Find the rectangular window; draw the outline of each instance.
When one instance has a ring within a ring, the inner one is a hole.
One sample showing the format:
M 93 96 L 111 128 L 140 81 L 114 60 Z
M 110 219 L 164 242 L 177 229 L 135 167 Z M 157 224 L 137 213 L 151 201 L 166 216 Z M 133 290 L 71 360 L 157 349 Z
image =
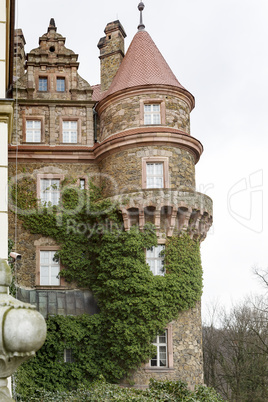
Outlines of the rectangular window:
M 65 78 L 57 78 L 56 83 L 56 87 L 58 92 L 65 92 Z
M 60 179 L 40 179 L 40 195 L 41 203 L 44 205 L 58 205 L 60 198 Z
M 39 120 L 26 120 L 26 142 L 41 142 L 41 121 Z
M 168 367 L 167 352 L 167 331 L 165 331 L 165 332 L 159 335 L 157 335 L 153 342 L 153 345 L 155 345 L 157 349 L 157 352 L 155 356 L 151 359 L 150 364 L 151 367 Z
M 48 87 L 48 82 L 46 77 L 39 77 L 39 91 L 47 91 Z
M 147 125 L 154 125 L 159 124 L 161 123 L 160 112 L 160 104 L 145 104 L 144 107 L 144 124 Z
M 163 172 L 164 174 L 163 163 L 161 162 L 154 162 L 156 163 L 151 162 L 147 162 L 146 165 L 146 188 L 163 188 L 164 186 L 164 177 Z
M 164 256 L 161 255 L 161 253 L 164 249 L 165 245 L 157 245 L 156 247 L 152 247 L 146 250 L 146 261 L 150 268 L 150 269 L 154 275 L 159 275 L 164 276 L 165 272 L 164 263 Z
M 74 362 L 74 358 L 73 354 L 72 349 L 64 349 L 64 362 L 67 363 L 72 363 Z
M 59 286 L 60 284 L 60 279 L 59 274 L 60 270 L 60 266 L 59 262 L 54 261 L 54 256 L 56 251 L 40 251 L 40 285 L 43 286 Z
M 77 138 L 78 126 L 77 121 L 63 121 L 62 124 L 62 135 L 63 143 L 77 143 Z
M 79 179 L 79 183 L 80 189 L 85 189 L 85 181 L 86 183 L 85 179 L 81 179 L 83 178 Z

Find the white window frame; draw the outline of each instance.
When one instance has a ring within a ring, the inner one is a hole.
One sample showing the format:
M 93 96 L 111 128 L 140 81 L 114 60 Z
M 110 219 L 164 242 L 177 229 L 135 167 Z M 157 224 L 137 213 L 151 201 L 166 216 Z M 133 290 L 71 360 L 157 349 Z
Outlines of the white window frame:
M 26 133 L 25 138 L 26 142 L 34 142 L 39 143 L 41 142 L 42 128 L 42 124 L 41 120 L 37 120 L 33 119 L 32 120 L 28 119 L 26 121 Z M 32 127 L 29 127 L 29 124 L 32 123 Z
M 78 142 L 78 121 L 76 120 L 62 120 L 62 142 L 65 143 L 71 143 L 73 144 Z M 76 137 L 72 138 L 72 136 L 74 133 Z M 75 129 L 71 126 L 74 125 L 75 125 Z M 68 124 L 68 127 L 64 127 L 67 126 Z
M 57 250 L 40 250 L 40 276 L 39 285 L 42 286 L 60 286 L 60 278 L 59 274 L 60 270 L 60 262 L 53 261 L 53 258 Z M 44 252 L 48 254 L 48 262 L 46 265 L 42 260 L 42 256 L 44 256 Z M 48 270 L 47 280 L 45 280 L 43 275 L 44 273 L 45 268 L 49 269 Z M 56 275 L 55 270 L 56 268 L 57 273 Z
M 160 103 L 145 103 L 144 106 L 144 125 L 157 125 L 161 124 L 161 108 Z
M 46 206 L 50 205 L 54 206 L 59 204 L 60 198 L 60 178 L 40 178 L 40 200 L 42 205 L 46 205 Z
M 146 187 L 147 189 L 160 188 L 164 188 L 164 164 L 163 162 L 159 162 L 147 161 L 146 164 Z M 161 168 L 161 173 L 157 172 L 157 171 L 160 166 Z M 149 167 L 152 167 L 153 172 L 151 174 Z
M 85 188 L 86 190 L 86 179 L 84 178 L 80 178 L 79 181 L 79 188 L 84 190 Z
M 157 335 L 153 343 L 157 350 L 156 355 L 150 361 L 150 367 L 153 368 L 168 368 L 168 337 L 167 330 L 166 330 L 161 334 Z M 152 362 L 156 362 L 156 364 L 152 364 Z M 165 338 L 165 339 L 163 343 L 163 338 Z M 163 364 L 163 361 L 165 361 L 165 364 Z M 164 360 L 163 357 L 163 353 L 164 355 Z
M 66 88 L 66 82 L 65 77 L 57 77 L 56 80 L 56 91 L 59 92 L 65 92 Z
M 164 256 L 160 256 L 160 254 L 165 248 L 164 244 L 159 244 L 156 246 L 154 246 L 149 249 L 146 250 L 146 261 L 150 268 L 151 272 L 155 275 L 164 276 L 165 274 L 164 260 Z
M 167 157 L 144 157 L 146 158 L 142 158 L 142 189 L 165 188 L 169 188 L 169 158 Z M 148 187 L 147 170 L 147 164 L 155 164 L 163 163 L 163 176 L 162 187 L 151 187 L 153 186 Z

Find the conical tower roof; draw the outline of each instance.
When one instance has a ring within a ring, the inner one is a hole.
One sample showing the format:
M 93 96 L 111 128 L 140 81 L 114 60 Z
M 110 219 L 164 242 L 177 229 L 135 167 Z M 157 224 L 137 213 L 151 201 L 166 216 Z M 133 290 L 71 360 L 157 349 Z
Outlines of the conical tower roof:
M 188 92 L 179 82 L 171 70 L 169 66 L 155 44 L 148 32 L 144 30 L 141 30 L 136 33 L 120 66 L 114 78 L 108 91 L 103 94 L 103 98 L 122 90 L 130 89 L 134 87 L 147 85 L 167 85 L 179 88 L 184 91 Z

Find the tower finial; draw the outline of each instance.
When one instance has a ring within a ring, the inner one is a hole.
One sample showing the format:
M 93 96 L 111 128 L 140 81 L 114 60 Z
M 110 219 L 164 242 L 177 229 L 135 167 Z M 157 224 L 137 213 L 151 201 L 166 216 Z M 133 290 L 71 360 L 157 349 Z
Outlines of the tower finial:
M 49 23 L 50 27 L 56 27 L 54 18 L 51 18 L 50 21 L 50 25 Z
M 145 6 L 143 2 L 140 2 L 138 6 L 138 8 L 140 12 L 140 24 L 138 26 L 138 30 L 143 30 L 145 29 L 145 25 L 143 24 L 142 11 L 144 10 Z
M 50 21 L 48 29 L 48 32 L 56 32 L 57 30 L 57 29 L 54 18 L 51 18 Z

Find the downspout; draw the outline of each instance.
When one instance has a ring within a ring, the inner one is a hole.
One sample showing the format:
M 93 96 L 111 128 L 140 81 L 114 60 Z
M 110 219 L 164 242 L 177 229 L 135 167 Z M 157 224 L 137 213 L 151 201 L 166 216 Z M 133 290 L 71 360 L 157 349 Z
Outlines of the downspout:
M 96 107 L 98 102 L 94 105 L 93 110 L 94 126 L 94 143 L 97 143 L 97 118 L 98 114 L 96 110 Z

